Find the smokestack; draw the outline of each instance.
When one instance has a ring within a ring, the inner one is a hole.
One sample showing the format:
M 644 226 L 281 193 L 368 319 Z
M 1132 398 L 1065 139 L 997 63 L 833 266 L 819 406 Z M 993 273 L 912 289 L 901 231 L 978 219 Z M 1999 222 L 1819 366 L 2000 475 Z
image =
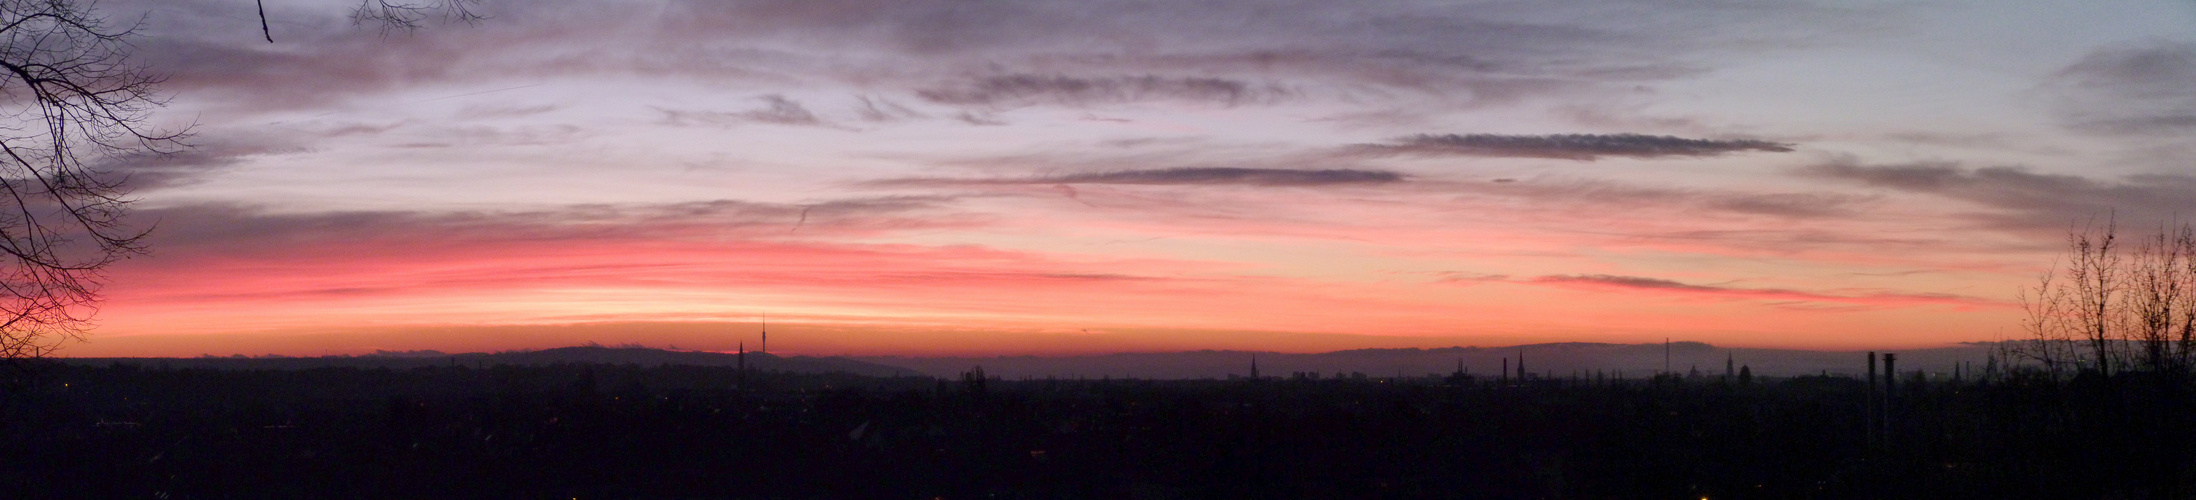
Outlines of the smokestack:
M 1898 371 L 1895 368 L 1895 361 L 1896 357 L 1895 353 L 1885 353 L 1883 356 L 1884 372 L 1884 389 L 1887 403 L 1895 393 L 1897 382 L 1896 380 Z
M 1872 395 L 1877 388 L 1877 354 L 1874 350 L 1867 353 L 1867 377 L 1868 389 Z
M 1878 386 L 1877 381 L 1877 353 L 1870 350 L 1867 354 L 1867 385 L 1864 394 L 1864 434 L 1866 442 L 1871 445 L 1875 444 L 1878 427 L 1876 420 L 1879 410 Z
M 1887 447 L 1891 440 L 1892 418 L 1896 404 L 1897 371 L 1895 367 L 1896 353 L 1884 353 L 1883 357 L 1884 371 L 1884 395 L 1881 405 L 1882 411 L 1881 424 L 1883 428 L 1883 441 Z
M 1510 372 L 1509 358 L 1505 357 L 1502 360 L 1503 365 L 1499 381 L 1503 382 L 1507 382 Z

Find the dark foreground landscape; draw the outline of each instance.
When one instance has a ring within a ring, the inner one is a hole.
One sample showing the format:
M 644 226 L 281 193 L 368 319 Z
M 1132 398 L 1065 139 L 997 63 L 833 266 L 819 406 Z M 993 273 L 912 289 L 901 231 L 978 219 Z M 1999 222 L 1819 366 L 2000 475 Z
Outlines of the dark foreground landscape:
M 45 365 L 8 387 L 0 408 L 0 485 L 10 498 L 1959 498 L 2186 498 L 2196 493 L 2189 383 L 2135 375 L 2050 381 L 2003 374 L 1962 379 L 1905 375 L 1888 393 L 1888 423 L 1872 416 L 1869 384 L 1856 377 L 1753 378 L 1705 376 L 1620 380 L 1591 377 L 1524 380 L 1488 376 L 1275 378 L 1203 381 L 951 379 L 759 370 L 734 367 L 589 363 L 507 365 L 421 362 L 418 366 L 233 369 L 113 362 Z

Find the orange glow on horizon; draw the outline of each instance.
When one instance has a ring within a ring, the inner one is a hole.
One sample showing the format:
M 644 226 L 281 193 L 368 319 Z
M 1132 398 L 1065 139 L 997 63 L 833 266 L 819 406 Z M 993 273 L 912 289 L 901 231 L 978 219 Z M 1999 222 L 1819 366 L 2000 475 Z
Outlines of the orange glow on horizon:
M 1242 275 L 1194 262 L 1141 259 L 1078 262 L 1032 253 L 948 247 L 776 244 L 721 245 L 658 243 L 616 250 L 593 246 L 484 247 L 419 257 L 334 260 L 319 256 L 200 259 L 153 274 L 121 273 L 94 342 L 70 348 L 68 356 L 192 356 L 202 354 L 354 354 L 378 349 L 499 350 L 552 347 L 585 341 L 727 349 L 733 344 L 707 346 L 704 340 L 767 311 L 782 328 L 832 332 L 813 354 L 1046 354 L 1227 348 L 1297 352 L 1370 347 L 1477 345 L 1562 341 L 1645 342 L 1667 337 L 1739 346 L 1841 349 L 1989 340 L 1992 330 L 1973 325 L 2005 324 L 2012 310 L 2000 303 L 1926 295 L 1804 293 L 1782 290 L 1630 287 L 1599 283 L 1514 279 L 1454 282 L 1433 275 L 1356 282 Z M 1043 332 L 1128 331 L 1175 333 L 1087 337 Z M 529 334 L 586 330 L 590 338 Z M 1213 331 L 1264 332 L 1207 337 Z M 634 329 L 604 325 L 660 325 Z
M 1579 341 L 1648 342 L 1668 337 L 1737 346 L 1837 349 L 1929 345 L 1992 339 L 2016 312 L 2004 298 L 1907 289 L 1943 290 L 1947 277 L 1843 280 L 1833 287 L 1803 276 L 1775 281 L 1729 282 L 1682 272 L 1642 278 L 1621 267 L 1527 253 L 1465 257 L 1473 269 L 1547 270 L 1516 276 L 1447 271 L 1459 258 L 1426 235 L 1375 228 L 1361 237 L 1424 240 L 1414 256 L 1397 246 L 1270 235 L 1174 238 L 1130 245 L 1089 244 L 1070 227 L 1055 237 L 1035 225 L 994 245 L 846 242 L 827 228 L 798 240 L 764 228 L 727 241 L 683 222 L 645 238 L 592 235 L 584 228 L 466 225 L 459 229 L 395 227 L 361 236 L 312 232 L 245 247 L 184 243 L 117 267 L 94 342 L 69 349 L 71 356 L 356 353 L 388 348 L 504 350 L 582 342 L 700 345 L 712 337 L 665 325 L 725 325 L 768 313 L 790 327 L 837 333 L 815 353 L 904 354 L 1024 354 L 1224 348 L 1303 352 L 1326 349 Z M 1476 243 L 1514 249 L 1559 248 L 1567 238 L 1522 232 L 1486 234 Z M 1082 338 L 1040 332 L 1130 331 L 1175 333 Z M 1620 261 L 1702 254 L 1599 251 Z M 588 340 L 524 332 L 591 331 Z M 1197 332 L 1267 332 L 1219 337 Z M 630 330 L 601 325 L 660 325 Z

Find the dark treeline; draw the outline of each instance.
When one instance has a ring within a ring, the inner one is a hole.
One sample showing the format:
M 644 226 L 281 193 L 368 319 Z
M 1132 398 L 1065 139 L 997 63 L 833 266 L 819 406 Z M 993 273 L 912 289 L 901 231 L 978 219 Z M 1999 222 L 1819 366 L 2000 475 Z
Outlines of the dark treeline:
M 750 372 L 725 367 L 596 365 L 245 370 L 169 369 L 120 365 L 41 367 L 35 380 L 9 385 L 0 406 L 0 489 L 10 498 L 1916 498 L 2188 498 L 2191 475 L 2188 385 L 2127 375 L 1955 382 L 1908 376 L 1895 387 L 1887 431 L 1871 434 L 1866 382 L 1844 377 L 1496 381 L 1461 377 L 1222 380 L 1203 381 L 934 379 Z

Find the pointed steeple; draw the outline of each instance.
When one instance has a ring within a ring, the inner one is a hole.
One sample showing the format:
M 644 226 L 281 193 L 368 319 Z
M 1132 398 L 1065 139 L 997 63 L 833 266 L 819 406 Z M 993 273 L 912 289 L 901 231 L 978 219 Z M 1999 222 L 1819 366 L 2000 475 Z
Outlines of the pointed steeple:
M 1254 353 L 1251 357 L 1251 361 L 1249 375 L 1250 379 L 1256 379 L 1260 378 L 1260 374 L 1257 362 L 1256 354 Z
M 1528 379 L 1528 372 L 1526 371 L 1525 358 L 1525 350 L 1520 347 L 1517 365 L 1517 379 L 1521 381 Z
M 760 327 L 761 333 L 761 342 L 759 345 L 757 352 L 760 353 L 767 352 L 767 313 L 763 313 L 761 319 L 761 323 Z

